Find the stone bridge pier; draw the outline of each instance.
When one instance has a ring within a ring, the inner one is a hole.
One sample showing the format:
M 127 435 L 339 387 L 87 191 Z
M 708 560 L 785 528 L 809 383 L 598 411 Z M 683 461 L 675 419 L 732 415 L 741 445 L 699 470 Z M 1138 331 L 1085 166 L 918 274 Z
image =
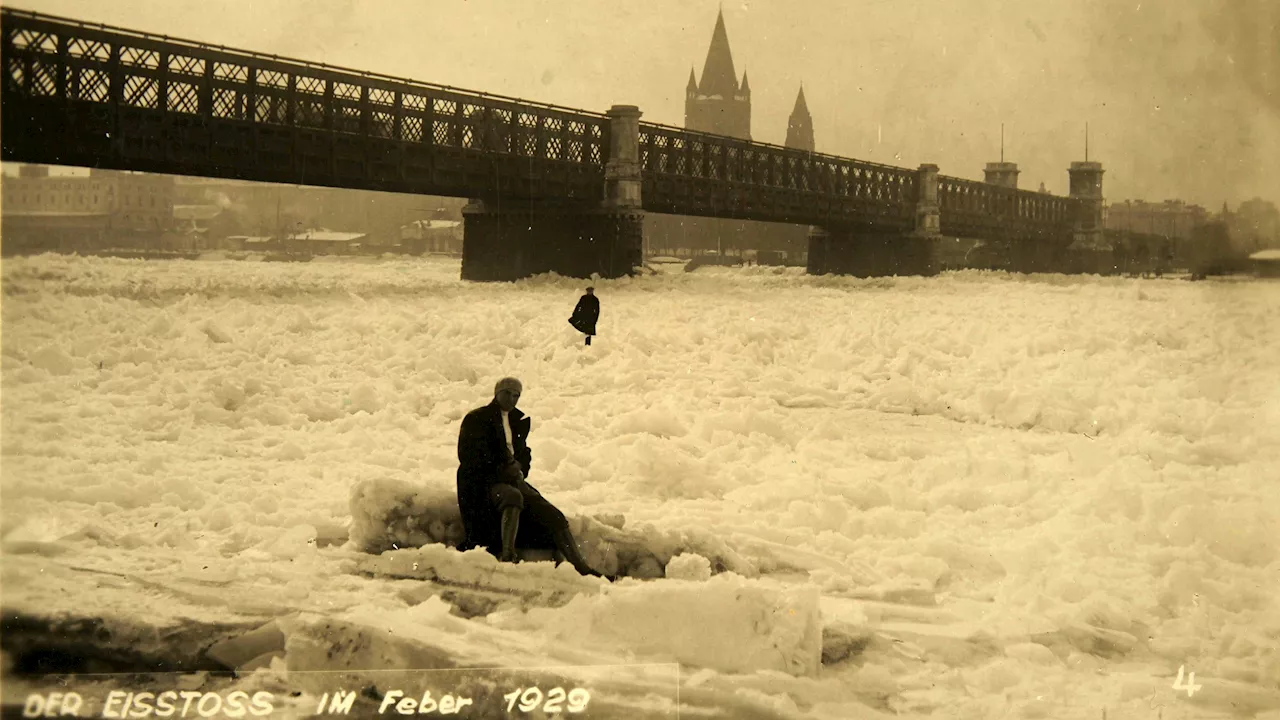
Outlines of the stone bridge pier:
M 938 196 L 938 165 L 922 164 L 916 172 L 915 185 L 916 204 L 913 228 L 905 232 L 876 232 L 854 227 L 843 227 L 835 225 L 810 227 L 807 269 L 809 274 L 842 274 L 863 277 L 920 275 L 929 276 L 938 274 L 937 249 L 940 239 L 940 206 Z
M 549 272 L 577 278 L 626 276 L 643 263 L 643 220 L 639 150 L 639 108 L 632 106 L 615 106 L 607 112 L 610 122 L 608 156 L 605 168 L 604 200 L 598 204 L 535 200 L 472 199 L 464 209 L 462 279 L 474 281 L 509 281 Z
M 1069 248 L 1073 272 L 1112 274 L 1119 270 L 1120 260 L 1116 253 L 1116 244 L 1105 234 L 1104 199 L 1102 185 L 1104 171 L 1101 163 L 1089 161 L 1072 162 L 1069 170 L 1070 196 L 1077 200 L 1077 213 L 1072 225 L 1072 241 Z

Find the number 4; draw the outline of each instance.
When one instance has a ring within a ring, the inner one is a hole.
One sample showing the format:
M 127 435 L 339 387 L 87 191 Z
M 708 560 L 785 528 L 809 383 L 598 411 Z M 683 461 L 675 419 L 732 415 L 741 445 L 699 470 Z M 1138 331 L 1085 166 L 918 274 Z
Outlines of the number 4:
M 1176 690 L 1186 690 L 1188 697 L 1192 697 L 1196 691 L 1200 690 L 1202 686 L 1195 683 L 1195 675 L 1193 671 L 1188 676 L 1186 685 L 1183 683 L 1184 673 L 1184 666 L 1180 666 L 1178 675 L 1172 688 Z

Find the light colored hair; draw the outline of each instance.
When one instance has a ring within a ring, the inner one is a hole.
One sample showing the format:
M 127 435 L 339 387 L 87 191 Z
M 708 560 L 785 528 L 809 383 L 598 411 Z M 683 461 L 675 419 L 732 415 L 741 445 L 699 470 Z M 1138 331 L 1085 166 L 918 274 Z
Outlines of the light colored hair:
M 511 377 L 504 377 L 495 384 L 494 391 L 495 397 L 502 389 L 513 386 L 518 391 L 522 391 L 522 383 L 517 378 Z

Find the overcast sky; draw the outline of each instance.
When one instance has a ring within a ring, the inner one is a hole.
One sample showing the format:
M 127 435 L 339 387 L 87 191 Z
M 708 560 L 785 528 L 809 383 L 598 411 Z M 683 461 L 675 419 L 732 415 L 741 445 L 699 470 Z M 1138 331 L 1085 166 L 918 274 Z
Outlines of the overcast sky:
M 909 167 L 932 161 L 946 174 L 981 179 L 983 164 L 999 159 L 1000 122 L 1005 123 L 1005 157 L 1022 168 L 1020 187 L 1066 193 L 1068 164 L 1084 158 L 1084 126 L 1090 124 L 1090 159 L 1103 162 L 1108 200 L 1180 198 L 1215 208 L 1259 195 L 1280 203 L 1280 0 L 755 0 L 723 4 L 736 70 L 748 73 L 753 94 L 752 134 L 758 140 L 781 144 L 799 85 L 803 82 L 820 151 Z M 715 0 L 259 0 L 18 0 L 8 5 L 186 38 L 600 111 L 614 104 L 638 104 L 648 120 L 683 126 L 684 89 L 691 66 L 700 73 L 719 5 Z

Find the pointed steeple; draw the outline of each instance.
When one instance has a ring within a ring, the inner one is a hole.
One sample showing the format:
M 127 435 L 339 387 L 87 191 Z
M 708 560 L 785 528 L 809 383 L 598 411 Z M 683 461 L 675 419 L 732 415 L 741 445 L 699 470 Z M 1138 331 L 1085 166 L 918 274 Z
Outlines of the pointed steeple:
M 803 89 L 803 85 L 801 85 L 795 104 L 792 111 L 792 117 L 801 116 L 809 117 L 810 115 L 805 98 Z
M 698 88 L 696 79 L 693 68 L 691 65 L 690 73 L 688 81 L 686 88 L 687 92 L 696 92 Z
M 792 112 L 789 118 L 787 136 L 785 143 L 787 147 L 802 149 L 811 152 L 815 151 L 815 141 L 811 116 L 801 87 Z
M 740 82 L 736 75 L 722 10 L 718 15 L 701 77 L 692 74 L 686 89 L 685 108 L 685 126 L 689 129 L 747 139 L 751 137 L 751 95 L 749 81 L 744 71 Z
M 737 91 L 736 75 L 722 10 L 718 16 L 699 85 L 701 93 L 707 95 L 719 95 L 725 98 L 731 98 Z

